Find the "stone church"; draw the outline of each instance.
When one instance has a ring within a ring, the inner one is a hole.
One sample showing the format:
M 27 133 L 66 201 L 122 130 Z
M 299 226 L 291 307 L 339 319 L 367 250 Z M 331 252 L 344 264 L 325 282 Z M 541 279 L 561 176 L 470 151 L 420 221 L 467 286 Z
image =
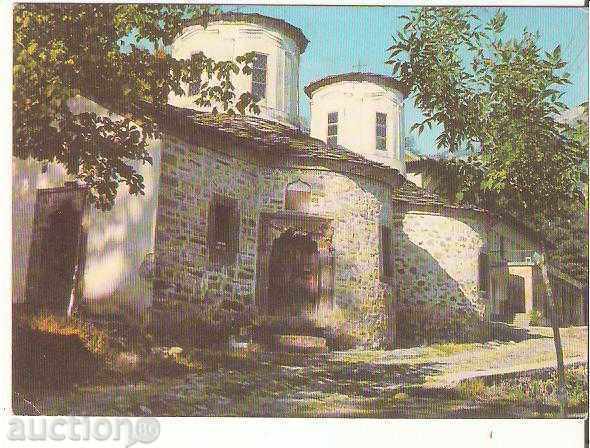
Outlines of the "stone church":
M 168 109 L 157 116 L 166 136 L 150 143 L 153 165 L 139 167 L 145 182 L 145 196 L 131 196 L 122 188 L 111 211 L 101 212 L 86 204 L 84 188 L 66 177 L 61 166 L 50 166 L 43 172 L 35 161 L 13 160 L 13 302 L 41 306 L 50 304 L 70 313 L 79 306 L 96 313 L 155 307 L 179 301 L 197 307 L 226 296 L 256 310 L 262 316 L 303 316 L 321 323 L 336 322 L 365 341 L 395 345 L 401 318 L 408 319 L 408 310 L 428 310 L 436 320 L 440 309 L 493 321 L 507 308 L 512 314 L 523 313 L 535 304 L 510 309 L 509 274 L 502 256 L 509 251 L 535 251 L 539 236 L 520 223 L 501 221 L 483 209 L 452 206 L 407 180 L 403 147 L 405 87 L 390 76 L 358 72 L 328 75 L 304 87 L 311 106 L 311 125 L 308 131 L 299 116 L 299 66 L 309 43 L 302 30 L 281 20 L 256 14 L 226 13 L 211 19 L 206 28 L 198 20 L 185 28 L 172 47 L 174 57 L 185 58 L 198 51 L 223 61 L 254 50 L 256 54 L 252 75 L 236 75 L 236 90 L 251 92 L 259 100 L 260 114 L 230 116 L 196 108 L 191 96 L 200 80 L 186 86 L 188 96 L 170 96 Z M 106 106 L 81 98 L 70 101 L 73 112 L 89 110 L 107 113 Z

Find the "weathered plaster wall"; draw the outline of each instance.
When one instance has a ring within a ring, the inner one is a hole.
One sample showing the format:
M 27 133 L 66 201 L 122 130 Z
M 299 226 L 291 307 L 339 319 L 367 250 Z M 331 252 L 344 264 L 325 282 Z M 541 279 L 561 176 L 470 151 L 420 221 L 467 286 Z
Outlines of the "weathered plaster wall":
M 206 29 L 199 25 L 187 26 L 172 45 L 172 55 L 178 59 L 189 59 L 192 54 L 200 51 L 217 61 L 234 61 L 237 57 L 253 51 L 267 55 L 266 95 L 258 103 L 261 110 L 259 116 L 271 120 L 297 127 L 299 123 L 299 96 L 298 96 L 300 52 L 295 42 L 285 34 L 263 25 L 237 22 L 210 22 Z M 251 91 L 251 75 L 240 74 L 232 76 L 237 98 L 242 93 Z M 207 110 L 212 108 L 197 107 L 194 103 L 194 97 L 188 95 L 180 96 L 171 94 L 169 100 L 171 104 L 180 107 Z
M 387 88 L 368 82 L 347 81 L 335 83 L 322 87 L 314 92 L 310 102 L 311 114 L 311 136 L 326 142 L 328 127 L 328 114 L 332 112 L 338 112 L 338 144 L 350 150 L 361 154 L 367 158 L 395 168 L 401 173 L 405 173 L 405 164 L 402 143 L 404 138 L 403 131 L 403 98 L 401 93 L 393 89 Z M 387 114 L 387 126 L 386 151 L 376 150 L 376 112 Z
M 144 165 L 136 167 L 144 178 L 145 196 L 131 196 L 125 186 L 121 186 L 113 208 L 107 212 L 97 210 L 92 206 L 88 207 L 83 223 L 88 233 L 83 295 L 86 303 L 92 311 L 111 311 L 122 305 L 139 308 L 151 305 L 151 282 L 139 275 L 139 269 L 147 254 L 153 252 L 159 173 L 159 141 L 150 142 L 149 150 L 153 158 L 153 165 Z M 12 167 L 13 185 L 12 199 L 13 203 L 13 302 L 24 302 L 26 298 L 26 279 L 37 189 L 63 186 L 65 182 L 71 180 L 60 165 L 50 164 L 46 173 L 42 173 L 41 164 L 32 160 L 22 160 L 14 158 Z M 92 111 L 107 114 L 107 110 L 82 97 L 70 103 L 72 112 Z
M 65 181 L 72 180 L 66 176 L 65 171 L 61 166 L 50 165 L 45 173 L 41 173 L 41 165 L 33 160 L 24 160 L 13 158 L 12 163 L 12 286 L 13 302 L 18 303 L 26 302 L 26 284 L 28 263 L 32 232 L 37 189 L 50 188 L 63 185 Z

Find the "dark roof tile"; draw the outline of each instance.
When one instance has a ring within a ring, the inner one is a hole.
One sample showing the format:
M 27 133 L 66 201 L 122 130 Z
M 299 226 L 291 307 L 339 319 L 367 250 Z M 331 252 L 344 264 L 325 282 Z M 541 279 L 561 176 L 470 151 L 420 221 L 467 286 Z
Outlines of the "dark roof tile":
M 169 105 L 165 111 L 167 127 L 172 124 L 185 127 L 189 125 L 211 134 L 222 133 L 235 138 L 256 143 L 259 148 L 269 152 L 284 150 L 295 156 L 343 160 L 376 168 L 397 176 L 398 171 L 378 162 L 370 160 L 341 146 L 335 147 L 328 146 L 322 141 L 300 131 L 279 123 L 252 116 L 235 114 L 215 114 L 176 107 Z

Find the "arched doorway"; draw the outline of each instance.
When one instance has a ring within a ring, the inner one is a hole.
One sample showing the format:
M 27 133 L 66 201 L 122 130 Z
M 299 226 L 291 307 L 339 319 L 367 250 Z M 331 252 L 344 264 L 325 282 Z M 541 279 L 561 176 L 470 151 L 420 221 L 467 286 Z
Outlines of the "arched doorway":
M 278 237 L 272 244 L 269 267 L 269 277 L 268 308 L 271 314 L 294 316 L 313 313 L 317 310 L 319 295 L 319 283 L 320 277 L 318 245 L 311 235 L 307 232 L 289 228 Z

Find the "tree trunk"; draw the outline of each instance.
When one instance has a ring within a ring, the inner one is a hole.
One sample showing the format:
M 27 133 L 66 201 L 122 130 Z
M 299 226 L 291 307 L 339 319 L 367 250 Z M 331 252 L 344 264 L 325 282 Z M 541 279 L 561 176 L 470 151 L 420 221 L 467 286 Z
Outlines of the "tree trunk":
M 542 248 L 543 254 L 541 257 L 540 265 L 544 283 L 546 290 L 550 316 L 552 323 L 557 362 L 558 384 L 557 394 L 560 408 L 560 413 L 562 418 L 566 417 L 567 396 L 565 384 L 565 379 L 563 353 L 561 342 L 559 326 L 559 317 L 557 307 L 557 301 L 551 286 L 548 274 L 544 248 Z

